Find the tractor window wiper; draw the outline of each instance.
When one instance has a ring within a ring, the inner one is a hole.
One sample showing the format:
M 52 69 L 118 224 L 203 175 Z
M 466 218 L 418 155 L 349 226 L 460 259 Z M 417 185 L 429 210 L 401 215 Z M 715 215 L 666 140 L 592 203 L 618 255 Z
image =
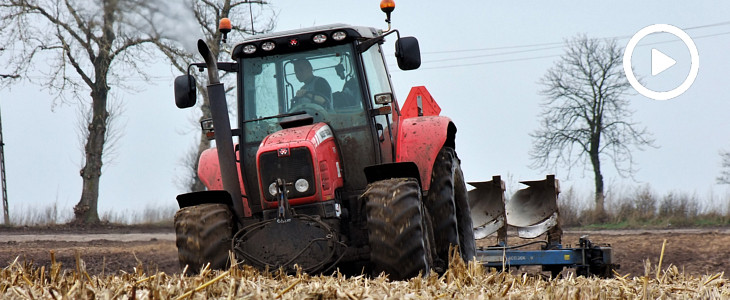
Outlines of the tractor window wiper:
M 280 118 L 298 115 L 306 114 L 306 112 L 304 111 L 297 111 L 299 112 L 295 112 L 282 114 L 271 116 L 254 119 L 246 120 L 242 122 L 244 123 L 253 122 L 265 120 L 269 119 Z

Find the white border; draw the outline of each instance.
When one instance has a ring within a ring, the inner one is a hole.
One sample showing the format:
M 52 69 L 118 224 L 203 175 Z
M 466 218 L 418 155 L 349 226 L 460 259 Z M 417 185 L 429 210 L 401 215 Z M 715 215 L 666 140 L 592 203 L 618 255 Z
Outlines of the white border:
M 688 34 L 679 28 L 668 24 L 655 24 L 646 27 L 637 32 L 629 41 L 624 52 L 623 61 L 624 71 L 629 82 L 636 91 L 645 96 L 654 100 L 668 100 L 676 97 L 680 95 L 690 88 L 698 74 L 699 66 L 699 54 L 695 44 Z M 691 65 L 689 74 L 683 83 L 673 90 L 662 92 L 653 91 L 645 87 L 638 81 L 633 72 L 631 65 L 631 58 L 634 50 L 640 40 L 650 34 L 658 32 L 665 32 L 676 36 L 682 40 L 690 52 L 691 60 Z

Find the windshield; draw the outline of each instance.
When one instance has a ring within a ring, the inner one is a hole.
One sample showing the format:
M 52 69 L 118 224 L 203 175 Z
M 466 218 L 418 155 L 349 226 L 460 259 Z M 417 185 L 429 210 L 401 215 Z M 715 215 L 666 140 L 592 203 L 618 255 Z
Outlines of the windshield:
M 352 52 L 352 46 L 348 44 L 296 53 L 244 59 L 243 64 L 244 95 L 245 115 L 243 119 L 247 142 L 256 142 L 261 140 L 267 135 L 281 129 L 278 124 L 280 118 L 291 114 L 304 112 L 313 116 L 315 122 L 326 122 L 334 129 L 365 126 L 367 121 L 363 107 L 359 78 L 353 68 L 354 64 Z

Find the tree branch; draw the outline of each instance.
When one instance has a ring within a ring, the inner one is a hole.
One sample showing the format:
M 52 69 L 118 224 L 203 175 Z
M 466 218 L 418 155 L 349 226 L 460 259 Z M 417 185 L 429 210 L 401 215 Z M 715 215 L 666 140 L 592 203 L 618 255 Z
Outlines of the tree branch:
M 70 26 L 59 19 L 55 17 L 49 13 L 43 8 L 39 6 L 32 5 L 23 0 L 20 1 L 14 0 L 9 4 L 1 6 L 3 7 L 16 8 L 28 9 L 37 13 L 44 17 L 53 24 L 62 28 L 78 42 L 84 46 L 89 46 L 85 42 Z
M 602 153 L 606 153 L 620 173 L 625 171 L 630 177 L 633 172 L 632 148 L 641 150 L 643 146 L 653 146 L 653 140 L 647 130 L 630 121 L 632 113 L 628 108 L 629 102 L 623 98 L 630 85 L 624 76 L 621 76 L 622 60 L 621 50 L 616 45 L 615 41 L 602 44 L 600 40 L 588 38 L 582 35 L 567 42 L 567 51 L 546 74 L 540 81 L 545 88 L 541 92 L 546 98 L 543 104 L 541 129 L 531 134 L 533 146 L 530 152 L 534 167 L 550 168 L 561 162 L 569 167 L 589 157 L 594 160 Z M 600 159 L 594 167 L 600 168 Z M 625 161 L 629 167 L 622 166 Z

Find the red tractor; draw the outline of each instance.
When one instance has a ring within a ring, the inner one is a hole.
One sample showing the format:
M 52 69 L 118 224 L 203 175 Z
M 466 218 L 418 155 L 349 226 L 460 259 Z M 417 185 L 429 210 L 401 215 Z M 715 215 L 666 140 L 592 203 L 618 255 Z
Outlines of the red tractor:
M 450 118 L 439 115 L 440 109 L 424 87 L 414 87 L 402 107 L 396 100 L 381 46 L 387 36 L 396 36 L 395 53 L 400 70 L 411 70 L 420 67 L 419 45 L 415 37 L 400 37 L 398 31 L 336 24 L 249 37 L 232 50 L 232 62 L 216 62 L 204 42 L 199 41 L 198 47 L 206 62 L 192 65 L 208 70 L 212 122 L 203 122 L 203 129 L 216 139 L 216 148 L 205 151 L 200 157 L 198 175 L 208 190 L 178 195 L 180 209 L 174 217 L 180 263 L 193 273 L 208 263 L 213 268 L 226 268 L 231 251 L 238 262 L 261 268 L 294 270 L 296 265 L 306 272 L 327 272 L 336 269 L 358 273 L 367 270 L 374 274 L 384 272 L 394 279 L 404 279 L 434 270 L 446 270 L 450 247 L 457 246 L 462 259 L 469 260 L 475 257 L 475 241 L 465 183 L 455 149 L 457 128 Z M 238 129 L 231 129 L 225 91 L 218 79 L 218 70 L 236 73 Z M 195 79 L 189 74 L 178 77 L 175 82 L 176 105 L 182 109 L 195 105 Z M 381 7 L 389 15 L 393 1 L 382 1 Z

